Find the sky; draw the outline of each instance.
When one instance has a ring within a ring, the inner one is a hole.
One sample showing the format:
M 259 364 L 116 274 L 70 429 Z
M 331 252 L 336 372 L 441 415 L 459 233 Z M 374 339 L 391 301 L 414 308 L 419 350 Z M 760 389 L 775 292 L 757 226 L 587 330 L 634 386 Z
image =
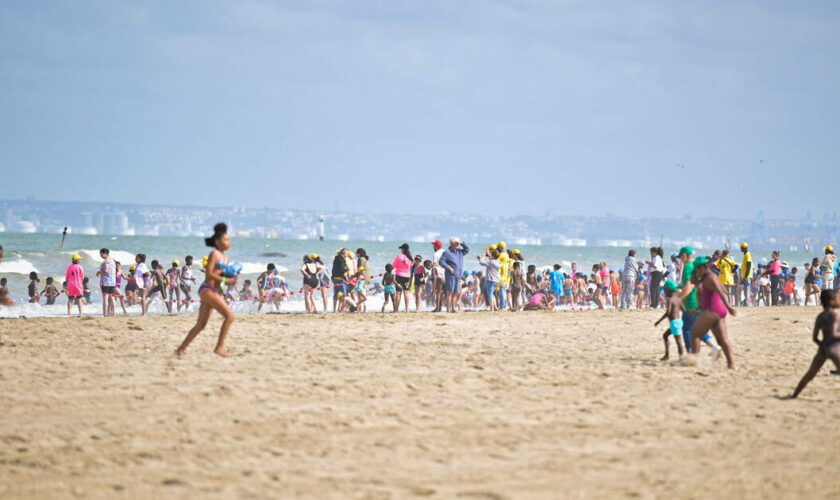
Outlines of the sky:
M 88 1 L 0 2 L 0 197 L 288 208 L 383 213 L 469 213 L 585 215 L 754 217 L 760 209 L 770 218 L 833 212 L 839 183 L 837 118 L 840 113 L 840 2 L 730 1 L 642 2 L 510 0 L 419 1 Z

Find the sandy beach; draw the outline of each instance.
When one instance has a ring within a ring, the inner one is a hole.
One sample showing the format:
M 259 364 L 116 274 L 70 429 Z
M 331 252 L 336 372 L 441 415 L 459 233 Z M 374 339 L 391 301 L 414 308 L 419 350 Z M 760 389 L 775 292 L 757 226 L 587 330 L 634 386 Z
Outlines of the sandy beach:
M 348 315 L 269 315 L 238 318 L 228 345 L 233 357 L 225 360 L 211 353 L 220 319 L 216 316 L 183 360 L 171 354 L 195 319 L 191 317 L 44 318 L 0 320 L 0 406 L 2 410 L 0 461 L 0 498 L 412 498 L 462 498 L 473 499 L 625 497 L 658 498 L 838 498 L 840 491 L 837 469 L 840 410 L 840 379 L 823 370 L 797 401 L 785 401 L 816 350 L 809 337 L 816 308 L 743 309 L 730 322 L 739 370 L 727 371 L 723 359 L 687 369 L 659 362 L 663 347 L 654 311 Z

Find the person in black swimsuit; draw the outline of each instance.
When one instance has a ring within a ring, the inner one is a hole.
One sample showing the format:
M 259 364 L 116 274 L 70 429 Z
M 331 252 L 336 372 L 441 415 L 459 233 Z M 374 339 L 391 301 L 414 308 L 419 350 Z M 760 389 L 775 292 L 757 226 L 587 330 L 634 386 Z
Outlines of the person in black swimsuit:
M 807 385 L 817 374 L 827 360 L 831 359 L 836 368 L 831 373 L 835 375 L 840 375 L 840 337 L 837 332 L 838 322 L 836 310 L 840 305 L 840 296 L 833 290 L 823 290 L 820 295 L 820 300 L 824 310 L 817 316 L 813 331 L 813 341 L 817 344 L 818 349 L 807 372 L 802 378 L 792 394 L 791 398 L 797 398 Z M 822 340 L 818 339 L 821 331 L 823 336 Z

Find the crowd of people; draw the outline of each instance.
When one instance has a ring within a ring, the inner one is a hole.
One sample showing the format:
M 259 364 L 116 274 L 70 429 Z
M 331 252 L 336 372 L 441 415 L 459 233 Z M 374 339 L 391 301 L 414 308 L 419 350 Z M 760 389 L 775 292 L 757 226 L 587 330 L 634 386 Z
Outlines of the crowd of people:
M 384 294 L 382 313 L 390 305 L 393 312 L 423 309 L 453 313 L 466 309 L 485 309 L 493 311 L 550 310 L 560 305 L 580 306 L 594 303 L 598 309 L 661 308 L 665 311 L 655 325 L 667 319 L 669 323 L 663 334 L 666 361 L 670 354 L 670 338 L 674 339 L 682 364 L 696 364 L 703 344 L 709 345 L 712 360 L 723 354 L 730 369 L 736 368 L 726 317 L 737 314 L 734 306 L 809 304 L 811 296 L 824 307 L 814 325 L 813 340 L 819 347 L 811 365 L 791 397 L 797 397 L 828 359 L 836 366 L 832 373 L 840 375 L 840 346 L 836 310 L 839 306 L 840 264 L 831 246 L 824 247 L 824 256 L 804 265 L 804 301 L 797 285 L 798 269 L 780 260 L 780 252 L 772 251 L 770 263 L 755 265 L 747 242 L 740 244 L 742 255 L 739 265 L 726 249 L 708 256 L 697 256 L 689 245 L 672 254 L 666 266 L 662 247 L 650 248 L 650 258 L 641 262 L 631 249 L 617 273 L 604 262 L 595 263 L 587 275 L 574 262 L 566 272 L 559 263 L 539 271 L 531 264 L 523 271 L 524 254 L 518 249 L 508 249 L 504 241 L 488 246 L 476 259 L 483 271 L 465 271 L 464 265 L 471 248 L 457 237 L 451 237 L 446 248 L 441 241 L 431 242 L 431 258 L 413 255 L 408 243 L 401 244 L 392 262 L 385 265 L 382 273 L 375 274 L 365 249 L 338 249 L 328 269 L 318 254 L 304 255 L 300 269 L 303 285 L 301 291 L 307 313 L 318 313 L 315 291 L 320 291 L 324 311 L 328 310 L 328 289 L 332 289 L 332 312 L 365 312 L 369 293 Z M 231 244 L 226 225 L 219 222 L 205 244 L 214 249 L 201 262 L 200 271 L 205 276 L 196 293 L 200 302 L 197 321 L 175 353 L 182 357 L 193 339 L 203 330 L 212 311 L 217 311 L 224 319 L 214 352 L 228 357 L 224 344 L 235 317 L 230 305 L 235 300 L 252 300 L 277 307 L 293 293 L 272 263 L 258 276 L 255 292 L 247 279 L 237 288 L 241 265 L 229 262 L 226 253 Z M 138 254 L 126 274 L 121 263 L 111 258 L 109 249 L 103 247 L 98 272 L 104 316 L 115 316 L 117 300 L 125 314 L 125 305 L 139 304 L 143 316 L 158 295 L 170 313 L 191 308 L 196 280 L 192 255 L 185 258 L 183 267 L 176 258 L 167 270 L 155 259 L 147 266 L 145 254 Z M 59 295 L 66 294 L 68 315 L 75 304 L 81 316 L 83 303 L 90 302 L 90 287 L 78 254 L 73 254 L 60 290 L 51 276 L 39 293 L 37 273 L 30 274 L 29 301 L 53 304 Z M 0 305 L 12 305 L 5 278 L 0 281 Z

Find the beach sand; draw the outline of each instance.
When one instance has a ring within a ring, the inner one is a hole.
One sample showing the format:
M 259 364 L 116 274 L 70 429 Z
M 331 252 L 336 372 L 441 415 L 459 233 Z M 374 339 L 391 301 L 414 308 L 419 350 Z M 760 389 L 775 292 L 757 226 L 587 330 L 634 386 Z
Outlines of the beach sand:
M 839 497 L 840 377 L 829 376 L 827 365 L 797 401 L 785 401 L 816 351 L 809 338 L 817 308 L 742 309 L 730 322 L 739 369 L 727 371 L 723 359 L 689 368 L 660 363 L 662 342 L 654 311 L 348 315 L 277 315 L 241 317 L 234 325 L 228 347 L 234 356 L 225 360 L 211 353 L 220 321 L 216 315 L 182 360 L 172 354 L 196 317 L 21 319 L 0 321 L 3 344 L 0 348 L 0 497 L 5 498 L 413 498 L 463 498 L 467 499 L 619 497 L 732 498 L 835 498 Z

